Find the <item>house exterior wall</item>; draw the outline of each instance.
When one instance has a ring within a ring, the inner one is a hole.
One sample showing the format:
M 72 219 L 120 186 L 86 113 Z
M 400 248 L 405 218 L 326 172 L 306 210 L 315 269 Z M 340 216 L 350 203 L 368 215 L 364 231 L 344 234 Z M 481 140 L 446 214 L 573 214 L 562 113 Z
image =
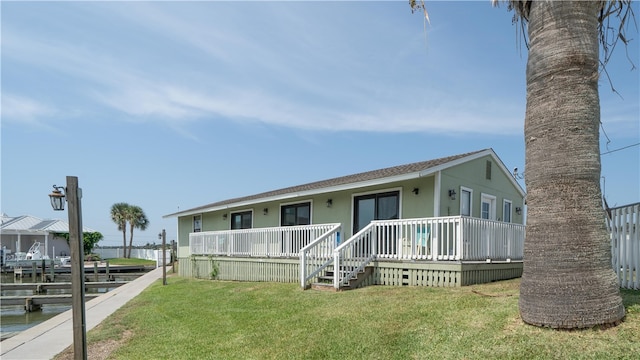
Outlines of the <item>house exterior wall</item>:
M 492 157 L 488 156 L 477 159 L 474 161 L 454 166 L 443 171 L 441 177 L 441 191 L 440 216 L 449 216 L 460 215 L 460 203 L 461 186 L 472 190 L 472 217 L 480 217 L 481 205 L 481 197 L 483 193 L 496 197 L 496 220 L 504 220 L 503 207 L 503 200 L 508 200 L 512 202 L 512 223 L 524 224 L 524 219 L 523 214 L 518 215 L 515 211 L 516 207 L 524 208 L 524 199 L 517 189 L 510 180 L 511 175 L 504 172 Z M 491 179 L 486 179 L 486 162 L 491 161 Z M 457 194 L 455 200 L 451 200 L 448 195 L 448 189 L 454 189 Z
M 264 201 L 200 213 L 202 231 L 230 230 L 231 224 L 231 213 L 252 211 L 252 228 L 280 227 L 281 205 L 311 202 L 311 224 L 334 223 L 342 223 L 343 240 L 352 236 L 353 228 L 354 197 L 379 192 L 400 191 L 400 218 L 421 218 L 439 216 L 451 216 L 460 215 L 460 196 L 462 187 L 472 189 L 472 217 L 480 217 L 481 209 L 481 197 L 483 193 L 496 197 L 495 212 L 496 220 L 503 219 L 503 199 L 511 200 L 512 212 L 511 222 L 523 224 L 523 216 L 516 213 L 516 207 L 523 208 L 524 199 L 499 159 L 486 154 L 486 156 L 449 167 L 435 173 L 406 180 L 318 194 L 293 196 L 279 201 Z M 189 233 L 193 232 L 193 215 L 178 216 L 178 257 L 189 256 Z M 491 162 L 491 179 L 486 179 L 487 161 Z M 457 195 L 455 200 L 450 199 L 448 193 L 449 189 L 454 189 Z M 332 199 L 332 206 L 328 207 L 326 202 Z M 418 195 L 412 191 L 417 188 Z M 264 215 L 264 208 L 269 210 Z M 439 203 L 435 204 L 438 197 Z
M 280 214 L 282 205 L 311 202 L 311 220 L 312 224 L 333 223 L 343 223 L 343 235 L 345 239 L 352 235 L 353 223 L 354 197 L 366 194 L 390 191 L 400 191 L 400 218 L 409 218 L 430 217 L 434 216 L 434 176 L 384 184 L 309 196 L 294 197 L 280 201 L 261 202 L 247 206 L 232 207 L 222 210 L 201 213 L 194 216 L 201 216 L 202 222 L 202 231 L 230 230 L 231 213 L 252 211 L 253 228 L 274 227 L 280 226 Z M 187 256 L 189 243 L 189 233 L 193 232 L 193 215 L 178 217 L 178 256 Z M 327 203 L 330 198 L 333 204 L 328 208 Z M 418 194 L 412 193 L 415 188 L 419 189 Z M 264 212 L 265 207 L 268 211 L 265 216 Z

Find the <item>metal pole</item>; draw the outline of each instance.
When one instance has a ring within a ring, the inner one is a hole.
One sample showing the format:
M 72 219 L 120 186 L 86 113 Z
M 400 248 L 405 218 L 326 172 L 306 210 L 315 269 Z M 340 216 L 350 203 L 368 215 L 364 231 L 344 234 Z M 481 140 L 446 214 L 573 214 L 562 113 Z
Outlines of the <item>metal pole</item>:
M 162 231 L 162 244 L 163 272 L 163 285 L 167 285 L 166 278 L 166 232 L 164 228 Z
M 71 258 L 72 302 L 73 340 L 74 360 L 87 360 L 86 330 L 85 307 L 84 265 L 81 201 L 81 191 L 78 186 L 78 178 L 74 176 L 67 176 L 66 196 L 68 203 L 69 231 Z

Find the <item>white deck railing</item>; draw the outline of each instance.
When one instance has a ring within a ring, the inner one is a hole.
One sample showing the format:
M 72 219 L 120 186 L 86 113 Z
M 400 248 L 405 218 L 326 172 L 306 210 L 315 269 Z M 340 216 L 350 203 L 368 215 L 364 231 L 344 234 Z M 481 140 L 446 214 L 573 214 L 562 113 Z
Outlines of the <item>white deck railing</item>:
M 314 241 L 303 248 L 300 252 L 300 279 L 303 289 L 307 287 L 318 274 L 322 272 L 325 268 L 333 263 L 333 258 L 334 250 L 340 242 L 341 224 L 337 223 L 328 231 Z
M 611 234 L 612 266 L 618 277 L 620 286 L 624 288 L 640 290 L 640 232 L 638 228 L 640 225 L 640 203 L 626 206 L 611 209 L 611 220 L 607 223 Z
M 262 257 L 298 257 L 301 249 L 328 232 L 332 231 L 336 224 L 320 224 L 316 225 L 308 225 L 232 230 L 189 233 L 190 254 L 195 255 L 247 256 Z
M 522 260 L 525 229 L 524 225 L 458 216 L 448 217 L 374 221 L 335 249 L 334 254 L 334 287 L 337 288 L 346 283 L 374 259 L 453 261 L 461 260 L 472 261 L 501 261 Z

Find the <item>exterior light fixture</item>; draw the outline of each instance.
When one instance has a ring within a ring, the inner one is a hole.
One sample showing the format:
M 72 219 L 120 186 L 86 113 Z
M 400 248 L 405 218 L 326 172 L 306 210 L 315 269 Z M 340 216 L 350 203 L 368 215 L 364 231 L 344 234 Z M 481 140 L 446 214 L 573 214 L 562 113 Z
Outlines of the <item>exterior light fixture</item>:
M 420 194 L 419 193 L 419 188 L 415 187 L 417 188 L 415 188 L 411 191 L 416 195 Z
M 268 210 L 269 212 L 268 208 L 264 208 L 263 211 L 263 215 L 268 215 Z
M 516 207 L 515 210 L 518 215 L 521 215 L 522 211 L 522 208 L 520 207 Z
M 449 189 L 448 192 L 448 194 L 451 200 L 455 200 L 456 198 L 456 194 L 457 194 L 455 190 L 456 189 Z
M 62 191 L 60 191 L 65 189 L 64 187 L 60 186 L 53 185 L 54 190 L 53 190 L 51 194 L 49 194 L 50 199 L 53 210 L 58 211 L 60 211 L 64 210 L 65 199 L 65 195 Z
M 326 206 L 329 208 L 331 208 L 333 204 L 333 200 L 332 199 L 328 199 L 326 202 Z
M 226 220 L 228 215 L 225 213 L 222 215 L 223 220 Z

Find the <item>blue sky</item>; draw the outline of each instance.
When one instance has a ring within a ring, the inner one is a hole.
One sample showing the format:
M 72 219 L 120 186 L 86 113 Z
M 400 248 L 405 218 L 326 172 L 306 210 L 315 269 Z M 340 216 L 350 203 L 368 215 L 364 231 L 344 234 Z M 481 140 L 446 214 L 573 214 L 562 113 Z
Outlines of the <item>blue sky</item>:
M 508 168 L 524 168 L 523 125 L 524 121 L 526 50 L 505 6 L 493 8 L 488 0 L 467 2 L 427 2 L 431 23 L 426 25 L 421 14 L 411 14 L 407 1 L 367 2 L 1 2 L 1 211 L 11 216 L 28 214 L 43 218 L 66 218 L 67 214 L 52 211 L 47 196 L 53 184 L 64 185 L 66 175 L 78 176 L 83 192 L 83 224 L 104 233 L 103 245 L 121 245 L 122 237 L 108 216 L 111 205 L 118 201 L 142 206 L 150 220 L 150 229 L 134 233 L 134 243 L 158 242 L 157 234 L 165 227 L 169 241 L 175 238 L 176 219 L 162 219 L 163 215 L 220 200 L 375 169 L 493 147 Z M 633 30 L 628 51 L 619 46 L 607 70 L 618 95 L 603 76 L 601 82 L 602 152 L 640 143 L 639 73 L 628 60 L 639 67 L 638 33 Z M 640 201 L 640 147 L 634 146 L 602 156 L 604 191 L 611 207 Z

